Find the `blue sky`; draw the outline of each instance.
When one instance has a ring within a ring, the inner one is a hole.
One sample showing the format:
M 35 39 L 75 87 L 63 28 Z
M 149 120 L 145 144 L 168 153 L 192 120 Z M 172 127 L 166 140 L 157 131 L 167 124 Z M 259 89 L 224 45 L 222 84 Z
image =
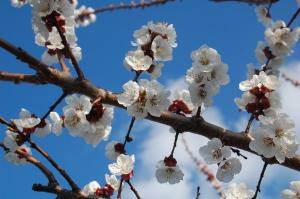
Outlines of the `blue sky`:
M 80 64 L 87 78 L 97 85 L 117 92 L 121 91 L 121 85 L 133 77 L 123 66 L 124 55 L 131 49 L 132 33 L 149 21 L 163 21 L 174 24 L 178 37 L 177 41 L 178 46 L 174 51 L 173 60 L 166 63 L 159 81 L 171 88 L 184 84 L 180 79 L 191 65 L 190 53 L 205 43 L 218 50 L 222 57 L 223 61 L 229 65 L 230 84 L 224 86 L 215 98 L 213 108 L 207 111 L 207 118 L 214 123 L 218 123 L 231 129 L 236 129 L 242 126 L 245 115 L 239 112 L 233 101 L 234 97 L 238 97 L 241 93 L 238 89 L 238 83 L 246 78 L 246 63 L 256 63 L 254 51 L 258 41 L 264 39 L 264 27 L 258 23 L 252 6 L 234 3 L 215 4 L 206 0 L 187 0 L 142 10 L 120 11 L 103 13 L 97 16 L 97 22 L 88 27 L 77 29 L 78 42 L 83 52 L 83 58 Z M 183 152 L 178 153 L 182 159 L 185 170 L 189 170 L 186 175 L 185 181 L 175 187 L 165 185 L 160 187 L 152 181 L 154 161 L 162 158 L 164 149 L 153 151 L 150 145 L 159 139 L 167 142 L 173 139 L 172 135 L 167 132 L 161 137 L 157 132 L 166 131 L 168 128 L 148 122 L 139 122 L 133 129 L 134 142 L 130 146 L 127 152 L 137 154 L 136 177 L 132 182 L 137 184 L 138 188 L 147 187 L 150 192 L 155 188 L 162 197 L 164 195 L 158 191 L 175 190 L 182 190 L 181 194 L 188 193 L 185 198 L 194 197 L 193 193 L 196 187 L 190 184 L 201 184 L 203 194 L 215 198 L 215 194 L 209 195 L 209 186 L 203 183 L 203 177 L 193 168 L 193 164 L 186 159 Z M 93 180 L 103 181 L 104 174 L 108 171 L 107 166 L 108 162 L 104 156 L 104 149 L 106 142 L 101 142 L 95 149 L 79 138 L 73 138 L 65 131 L 62 136 L 58 137 L 51 135 L 44 139 L 35 138 L 35 141 L 48 151 L 69 173 L 81 187 Z M 22 106 L 39 115 L 43 115 L 47 111 L 50 104 L 60 95 L 61 91 L 53 86 L 14 85 L 9 83 L 0 82 L 1 100 L 0 115 L 8 119 L 17 117 Z M 0 157 L 0 199 L 31 198 L 47 199 L 55 197 L 49 194 L 35 193 L 31 190 L 32 183 L 43 183 L 47 182 L 43 175 L 31 165 L 21 166 L 13 166 Z M 27 6 L 20 9 L 11 8 L 9 1 L 0 1 L 0 15 L 3 20 L 0 36 L 12 43 L 23 48 L 35 56 L 40 57 L 44 49 L 34 44 L 34 36 L 31 26 L 31 8 Z M 266 183 L 262 198 L 278 198 L 279 191 L 287 186 L 290 180 L 300 179 L 299 173 L 276 166 L 272 171 Z M 0 70 L 14 72 L 32 72 L 25 64 L 18 61 L 0 48 Z M 130 120 L 125 111 L 116 109 L 111 139 L 122 139 Z M 282 19 L 286 21 L 296 9 L 296 1 L 282 1 L 272 7 L 272 14 L 275 19 Z M 300 74 L 298 61 L 300 53 L 299 45 L 296 45 L 294 54 L 286 60 L 287 65 L 286 70 L 293 70 L 292 74 Z M 291 94 L 297 95 L 298 90 L 285 85 L 283 91 L 287 107 L 294 119 L 300 121 L 300 115 L 296 114 L 292 107 L 288 106 Z M 248 179 L 253 190 L 258 177 L 260 168 L 256 170 L 249 168 L 244 173 L 240 180 Z M 87 0 L 82 2 L 91 7 L 100 7 L 116 1 L 103 1 Z M 195 153 L 204 139 L 188 135 Z M 144 198 L 151 198 L 148 192 L 143 188 Z M 257 164 L 246 162 L 245 168 L 252 167 Z M 276 176 L 278 171 L 282 172 L 286 177 Z M 56 109 L 60 113 L 64 102 Z M 1 126 L 0 130 L 4 136 L 5 128 Z M 200 143 L 192 141 L 199 138 Z M 299 19 L 293 23 L 299 25 Z M 166 149 L 172 148 L 169 143 Z M 34 153 L 38 158 L 42 159 L 38 154 Z M 153 155 L 154 151 L 161 154 Z M 66 185 L 61 178 L 62 185 Z

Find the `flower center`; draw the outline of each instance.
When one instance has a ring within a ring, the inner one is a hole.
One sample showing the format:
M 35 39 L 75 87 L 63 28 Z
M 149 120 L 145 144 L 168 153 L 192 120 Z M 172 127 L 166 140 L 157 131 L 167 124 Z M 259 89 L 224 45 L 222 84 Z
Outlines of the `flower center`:
M 272 138 L 267 137 L 263 139 L 264 144 L 265 144 L 270 147 L 274 147 L 275 145 L 275 144 Z

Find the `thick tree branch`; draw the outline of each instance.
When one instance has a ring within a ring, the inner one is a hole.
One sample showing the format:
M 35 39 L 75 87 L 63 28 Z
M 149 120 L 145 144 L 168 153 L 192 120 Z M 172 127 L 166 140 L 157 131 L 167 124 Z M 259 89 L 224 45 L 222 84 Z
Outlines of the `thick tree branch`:
M 18 57 L 22 57 L 22 61 L 30 64 L 34 68 L 42 69 L 41 72 L 45 72 L 42 77 L 47 82 L 58 86 L 68 93 L 80 93 L 95 99 L 101 98 L 103 103 L 108 104 L 124 109 L 126 108 L 117 102 L 117 94 L 97 87 L 87 80 L 79 81 L 66 74 L 50 68 L 22 50 L 14 50 L 19 48 L 17 48 L 7 42 L 5 42 L 0 38 L 0 48 L 4 42 L 5 44 L 5 49 Z M 211 139 L 215 137 L 221 139 L 224 144 L 230 146 L 244 150 L 256 154 L 256 153 L 249 148 L 250 138 L 245 134 L 231 131 L 207 122 L 201 118 L 189 118 L 169 112 L 163 112 L 160 117 L 155 117 L 150 115 L 146 117 L 146 119 L 170 126 L 183 132 L 189 132 L 207 137 L 207 138 Z M 293 158 L 288 158 L 281 165 L 295 170 L 300 171 L 300 156 L 298 154 Z M 270 164 L 279 164 L 274 157 L 273 158 L 264 160 Z
M 70 190 L 65 189 L 59 186 L 51 187 L 53 186 L 47 186 L 39 184 L 35 184 L 32 186 L 32 190 L 38 192 L 42 192 L 51 193 L 57 195 L 57 199 L 88 199 L 88 198 L 83 196 L 82 193 L 74 192 Z

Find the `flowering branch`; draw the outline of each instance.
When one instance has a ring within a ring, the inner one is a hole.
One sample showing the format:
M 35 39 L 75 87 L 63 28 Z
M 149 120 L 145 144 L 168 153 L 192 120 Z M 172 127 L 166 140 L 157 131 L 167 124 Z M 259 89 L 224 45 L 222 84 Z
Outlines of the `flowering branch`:
M 49 67 L 48 65 L 44 64 L 21 49 L 16 47 L 0 38 L 0 46 L 17 57 L 22 61 L 29 64 L 30 67 L 40 71 L 44 81 L 50 84 L 56 85 L 69 93 L 79 93 L 90 97 L 93 99 L 101 98 L 103 103 L 113 105 L 113 106 L 125 109 L 126 108 L 117 102 L 117 95 L 110 91 L 98 88 L 90 82 L 88 80 L 80 81 L 55 69 Z M 250 139 L 244 134 L 239 134 L 207 122 L 202 119 L 195 120 L 194 118 L 189 118 L 173 113 L 167 111 L 162 113 L 160 117 L 156 117 L 148 115 L 146 119 L 163 124 L 173 127 L 174 129 L 178 129 L 182 132 L 189 132 L 207 137 L 207 138 L 211 139 L 215 137 L 220 139 L 225 145 L 230 146 L 251 152 L 252 153 L 257 154 L 249 148 Z M 282 165 L 295 170 L 300 171 L 300 156 L 298 154 L 293 158 L 286 158 L 285 162 L 280 165 Z M 270 164 L 279 164 L 275 158 L 265 160 Z
M 252 198 L 252 199 L 256 199 L 256 198 L 258 194 L 259 191 L 260 193 L 260 188 L 262 180 L 264 176 L 264 174 L 266 170 L 268 164 L 269 163 L 265 162 L 262 170 L 260 176 L 256 189 L 255 194 Z

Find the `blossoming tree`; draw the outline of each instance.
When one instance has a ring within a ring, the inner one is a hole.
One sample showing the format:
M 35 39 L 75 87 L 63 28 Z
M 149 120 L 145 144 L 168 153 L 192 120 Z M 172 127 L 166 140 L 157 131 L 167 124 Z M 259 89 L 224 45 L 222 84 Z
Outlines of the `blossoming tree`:
M 149 22 L 133 32 L 132 49 L 124 56 L 124 66 L 133 74 L 133 78 L 122 85 L 122 92 L 117 93 L 98 87 L 88 80 L 80 64 L 82 56 L 75 30 L 80 27 L 84 27 L 96 21 L 96 14 L 119 9 L 145 8 L 151 6 L 165 4 L 175 0 L 162 0 L 142 1 L 138 3 L 118 4 L 98 9 L 83 6 L 79 7 L 77 0 L 10 0 L 13 7 L 31 6 L 32 12 L 32 25 L 35 36 L 35 43 L 44 50 L 40 59 L 33 56 L 28 52 L 4 39 L 0 38 L 0 47 L 34 70 L 36 74 L 25 74 L 0 71 L 0 80 L 15 83 L 46 84 L 54 85 L 62 90 L 61 94 L 44 115 L 37 115 L 22 107 L 18 116 L 11 118 L 0 117 L 0 123 L 7 128 L 0 145 L 6 160 L 16 165 L 31 164 L 43 173 L 48 182 L 44 184 L 36 184 L 32 186 L 33 191 L 55 194 L 58 199 L 121 198 L 123 190 L 129 188 L 132 192 L 132 197 L 144 198 L 133 184 L 135 156 L 128 148 L 133 139 L 131 132 L 136 122 L 144 119 L 167 125 L 174 136 L 174 141 L 169 153 L 157 163 L 155 175 L 159 183 L 177 184 L 184 180 L 184 174 L 176 157 L 175 151 L 178 144 L 178 136 L 188 132 L 211 139 L 205 146 L 199 146 L 199 154 L 205 162 L 199 163 L 188 148 L 188 144 L 184 142 L 186 149 L 196 164 L 202 164 L 201 171 L 216 190 L 221 198 L 232 199 L 249 199 L 258 197 L 268 165 L 279 164 L 287 169 L 295 170 L 296 175 L 300 170 L 300 157 L 297 153 L 299 144 L 296 137 L 294 121 L 282 110 L 281 99 L 278 93 L 280 72 L 280 68 L 287 56 L 291 55 L 300 35 L 300 29 L 292 26 L 300 11 L 299 7 L 287 22 L 271 18 L 272 5 L 279 1 L 273 0 L 245 0 L 241 2 L 257 5 L 256 12 L 259 20 L 265 27 L 265 41 L 259 41 L 255 52 L 260 66 L 249 65 L 248 78 L 239 84 L 239 89 L 244 92 L 241 97 L 234 100 L 239 109 L 249 114 L 249 119 L 244 131 L 239 133 L 222 128 L 206 121 L 203 115 L 205 108 L 213 105 L 213 99 L 224 85 L 229 83 L 228 67 L 217 50 L 205 44 L 201 45 L 191 53 L 191 66 L 187 71 L 185 77 L 187 89 L 177 90 L 173 95 L 156 79 L 163 74 L 164 63 L 173 59 L 173 51 L 177 46 L 177 34 L 173 25 L 165 22 Z M 52 133 L 59 137 L 64 129 L 72 136 L 82 138 L 86 143 L 95 147 L 105 140 L 109 140 L 103 152 L 111 162 L 107 166 L 110 173 L 104 176 L 106 182 L 102 186 L 96 181 L 89 182 L 81 188 L 63 167 L 34 140 L 36 136 L 45 138 Z M 261 157 L 264 165 L 257 177 L 257 187 L 250 188 L 244 183 L 234 183 L 234 178 L 244 169 L 240 159 L 245 158 L 243 150 Z M 115 108 L 125 109 L 131 119 L 128 129 L 123 140 L 110 140 Z M 292 181 L 289 189 L 283 190 L 280 197 L 284 199 L 300 199 L 300 181 Z M 61 185 L 56 175 L 60 175 L 68 182 L 69 188 Z M 210 172 L 205 165 L 217 164 L 217 173 Z M 42 163 L 35 154 L 39 154 L 51 164 Z M 226 189 L 221 189 L 219 182 L 231 183 Z M 61 111 L 57 108 L 60 103 L 65 104 Z M 195 199 L 200 197 L 199 187 Z M 215 0 L 215 2 L 222 2 L 226 0 Z M 58 172 L 54 174 L 52 167 Z

